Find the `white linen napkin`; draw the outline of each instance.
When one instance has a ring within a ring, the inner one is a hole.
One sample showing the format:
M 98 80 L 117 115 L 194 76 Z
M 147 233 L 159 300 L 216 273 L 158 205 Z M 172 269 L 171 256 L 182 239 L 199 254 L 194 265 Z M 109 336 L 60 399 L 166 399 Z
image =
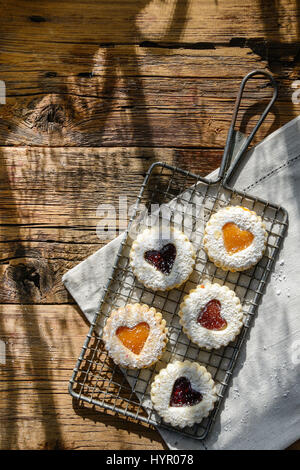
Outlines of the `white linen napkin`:
M 197 440 L 157 427 L 160 433 L 170 449 L 186 450 L 199 449 L 283 449 L 300 438 L 300 292 L 299 250 L 300 246 L 300 117 L 297 117 L 265 139 L 247 154 L 233 187 L 283 206 L 289 212 L 289 228 L 273 272 L 246 341 L 239 356 L 227 395 L 211 431 L 205 440 Z M 63 283 L 90 322 L 98 310 L 103 290 L 111 271 L 123 235 L 121 235 L 63 275 Z

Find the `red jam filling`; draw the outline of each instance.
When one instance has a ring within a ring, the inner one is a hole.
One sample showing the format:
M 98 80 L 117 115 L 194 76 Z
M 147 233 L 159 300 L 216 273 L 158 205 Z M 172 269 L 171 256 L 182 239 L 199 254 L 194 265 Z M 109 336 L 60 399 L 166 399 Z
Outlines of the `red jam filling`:
M 201 311 L 196 321 L 202 326 L 210 330 L 221 330 L 226 328 L 227 324 L 226 320 L 221 316 L 221 305 L 220 301 L 216 299 L 211 299 L 213 300 L 209 301 Z
M 172 269 L 176 256 L 176 247 L 171 243 L 162 246 L 164 247 L 160 250 L 150 250 L 145 252 L 144 257 L 147 262 L 153 265 L 157 269 L 163 273 L 169 275 Z
M 175 407 L 192 406 L 198 404 L 203 398 L 201 393 L 193 389 L 192 389 L 190 381 L 185 377 L 180 377 L 175 381 L 172 392 L 170 400 L 170 406 Z

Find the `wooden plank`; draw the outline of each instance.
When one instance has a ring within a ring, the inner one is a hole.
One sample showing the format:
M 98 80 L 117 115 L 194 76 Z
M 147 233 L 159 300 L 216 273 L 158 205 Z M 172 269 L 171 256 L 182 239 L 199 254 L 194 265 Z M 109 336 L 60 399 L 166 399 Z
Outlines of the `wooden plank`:
M 0 386 L 1 399 L 0 404 L 0 449 L 143 449 L 163 449 L 164 445 L 156 430 L 131 422 L 129 427 L 128 423 L 123 419 L 84 407 L 74 402 L 68 392 L 68 383 L 88 329 L 87 325 L 82 319 L 74 306 L 56 306 L 0 305 L 0 339 L 6 343 L 6 364 L 0 364 L 1 375 Z
M 65 57 L 60 57 L 59 47 L 48 48 L 47 58 L 40 52 L 5 52 L 2 59 L 9 65 L 3 68 L 2 76 L 7 88 L 7 104 L 0 107 L 0 137 L 2 145 L 75 146 L 94 146 L 205 147 L 219 148 L 224 146 L 231 118 L 234 102 L 242 77 L 253 69 L 268 69 L 268 63 L 248 47 L 219 47 L 209 50 L 169 50 L 162 48 L 148 48 L 136 46 L 119 46 L 92 51 L 90 47 L 77 46 L 77 55 L 73 56 L 72 51 L 66 52 L 64 44 L 59 46 Z M 299 105 L 292 104 L 292 94 L 294 90 L 291 86 L 294 76 L 289 68 L 285 67 L 285 78 L 281 77 L 283 71 L 280 66 L 276 74 L 280 80 L 281 91 L 280 99 L 257 135 L 257 141 L 291 119 L 299 113 Z M 244 132 L 249 130 L 253 122 L 271 95 L 270 88 L 255 89 L 263 83 L 249 82 L 238 123 Z M 66 57 L 73 62 L 70 75 L 70 65 Z
M 150 165 L 156 161 L 163 161 L 203 175 L 207 174 L 220 164 L 221 152 L 214 150 L 196 150 L 133 148 L 47 148 L 1 148 L 0 153 L 0 209 L 1 223 L 0 227 L 1 265 L 0 303 L 57 304 L 73 302 L 61 282 L 61 278 L 63 274 L 109 241 L 110 237 L 114 238 L 116 233 L 111 232 L 100 239 L 95 230 L 101 218 L 96 214 L 99 204 L 111 204 L 116 213 L 118 234 L 126 228 L 129 217 L 119 213 L 119 195 L 123 197 L 122 208 L 124 212 L 124 197 L 126 196 L 128 209 L 135 201 L 146 172 Z
M 46 225 L 55 229 L 63 228 L 94 229 L 98 220 L 96 213 L 97 206 L 101 203 L 118 204 L 119 196 L 128 197 L 129 205 L 134 202 L 147 171 L 151 164 L 157 161 L 163 161 L 204 176 L 219 165 L 222 151 L 207 149 L 198 150 L 131 148 L 98 149 L 94 148 L 8 148 L 0 149 L 0 177 L 1 187 L 0 200 L 1 222 L 5 231 L 4 236 L 10 238 L 10 226 L 21 224 L 26 229 L 38 231 Z
M 57 0 L 38 2 L 31 0 L 0 1 L 0 79 L 5 80 L 8 104 L 0 106 L 0 242 L 1 246 L 0 321 L 0 338 L 7 340 L 8 358 L 6 366 L 1 365 L 0 391 L 1 448 L 130 449 L 160 449 L 164 446 L 157 432 L 73 405 L 67 392 L 67 384 L 87 331 L 88 326 L 61 283 L 62 274 L 102 246 L 107 240 L 99 240 L 96 233 L 98 203 L 118 203 L 118 194 L 129 195 L 129 202 L 133 202 L 148 167 L 154 161 L 163 160 L 204 175 L 219 165 L 240 78 L 254 68 L 270 69 L 280 83 L 279 101 L 257 137 L 257 141 L 299 114 L 299 104 L 292 103 L 293 81 L 299 79 L 299 2 L 295 0 L 244 0 L 167 0 L 163 2 L 143 0 Z M 243 106 L 244 116 L 238 121 L 243 131 L 249 130 L 260 108 L 250 85 Z M 264 102 L 270 94 L 269 88 L 260 88 L 260 99 Z M 290 448 L 300 448 L 299 442 Z
M 299 17 L 299 8 L 297 0 L 283 0 L 279 2 L 254 0 L 218 0 L 214 2 L 207 0 L 170 0 L 164 1 L 134 0 L 125 2 L 121 0 L 102 0 L 98 2 L 91 0 L 55 0 L 36 3 L 34 0 L 7 2 L 0 0 L 3 7 L 2 13 L 1 30 L 12 45 L 17 44 L 26 49 L 38 44 L 38 48 L 49 43 L 92 43 L 97 45 L 102 43 L 127 44 L 149 40 L 169 43 L 228 42 L 234 37 L 253 38 L 261 37 L 288 42 L 298 40 L 297 18 Z

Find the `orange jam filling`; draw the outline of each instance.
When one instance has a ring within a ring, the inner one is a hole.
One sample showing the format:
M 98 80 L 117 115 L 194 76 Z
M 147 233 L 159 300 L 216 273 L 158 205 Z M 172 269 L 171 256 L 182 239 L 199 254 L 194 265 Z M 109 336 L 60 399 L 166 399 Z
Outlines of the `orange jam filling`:
M 235 223 L 229 222 L 224 225 L 222 229 L 223 233 L 224 244 L 227 251 L 230 255 L 236 253 L 245 249 L 253 243 L 254 236 L 252 233 L 246 230 L 241 230 Z
M 146 322 L 142 322 L 131 328 L 126 326 L 122 326 L 117 329 L 116 334 L 123 344 L 127 348 L 135 354 L 140 354 L 149 335 L 150 327 Z

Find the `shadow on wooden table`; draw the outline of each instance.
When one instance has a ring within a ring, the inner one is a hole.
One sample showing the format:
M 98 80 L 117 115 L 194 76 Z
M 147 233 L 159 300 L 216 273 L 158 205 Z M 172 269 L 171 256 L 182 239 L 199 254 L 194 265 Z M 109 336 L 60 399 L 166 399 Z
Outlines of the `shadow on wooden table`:
M 13 174 L 24 171 L 17 166 L 7 171 L 4 151 L 1 158 L 2 162 L 1 174 L 3 202 L 1 215 L 3 227 L 8 230 L 4 234 L 6 252 L 2 260 L 12 290 L 3 295 L 2 303 L 18 303 L 21 313 L 21 323 L 27 338 L 34 338 L 34 342 L 28 344 L 28 357 L 24 362 L 25 379 L 33 380 L 30 392 L 36 395 L 36 403 L 32 412 L 47 417 L 43 422 L 43 439 L 51 448 L 52 443 L 63 443 L 61 424 L 57 417 L 58 411 L 53 397 L 54 391 L 51 372 L 52 366 L 48 357 L 44 357 L 42 374 L 37 358 L 47 347 L 37 315 L 28 323 L 26 304 L 36 304 L 48 301 L 54 303 L 56 282 L 61 273 L 50 266 L 47 260 L 47 253 L 38 247 L 29 246 L 31 241 L 47 241 L 52 236 L 29 231 L 40 226 L 51 225 L 51 211 L 46 212 L 49 222 L 45 221 L 45 207 L 50 207 L 47 192 L 35 191 L 34 183 L 38 180 L 51 192 L 44 168 L 49 161 L 53 167 L 53 192 L 58 186 L 73 191 L 61 172 L 61 163 L 54 148 L 62 141 L 68 145 L 103 146 L 104 134 L 110 112 L 114 112 L 113 102 L 117 81 L 120 75 L 124 83 L 123 91 L 129 116 L 129 124 L 123 127 L 130 132 L 130 144 L 149 147 L 148 158 L 141 161 L 142 171 L 146 173 L 150 161 L 155 160 L 152 131 L 149 118 L 146 112 L 147 104 L 135 44 L 148 45 L 136 24 L 138 13 L 149 4 L 150 0 L 142 0 L 138 2 L 131 2 L 127 9 L 112 7 L 116 18 L 124 30 L 121 43 L 126 47 L 126 56 L 121 57 L 116 53 L 114 31 L 111 29 L 111 44 L 107 44 L 107 35 L 110 25 L 103 22 L 96 36 L 90 37 L 88 23 L 82 21 L 77 32 L 73 56 L 81 63 L 80 49 L 91 43 L 90 70 L 72 76 L 72 58 L 65 53 L 58 60 L 60 69 L 69 74 L 55 89 L 49 83 L 47 56 L 43 58 L 38 83 L 43 91 L 43 97 L 30 98 L 30 109 L 23 109 L 24 102 L 21 94 L 17 105 L 12 103 L 13 122 L 4 116 L 2 121 L 8 132 L 1 145 L 11 145 L 10 134 L 18 137 L 17 145 L 22 145 L 32 138 L 31 145 L 48 146 L 47 150 L 39 149 L 40 157 L 26 164 L 32 166 L 33 171 L 27 187 L 20 188 Z M 261 1 L 262 17 L 265 22 L 265 41 L 256 44 L 255 51 L 268 61 L 271 69 L 280 75 L 286 65 L 269 52 L 276 52 L 276 44 L 270 45 L 279 21 L 276 1 Z M 13 390 L 8 390 L 6 404 L 10 419 L 3 422 L 6 448 L 18 448 L 18 421 L 20 417 L 18 407 L 22 402 L 24 390 L 15 386 Z M 166 31 L 160 40 L 160 44 L 176 43 L 184 30 L 190 0 L 177 0 Z M 43 4 L 38 3 L 34 12 L 28 10 L 23 17 L 25 28 L 30 17 L 35 36 L 41 34 L 40 46 L 45 43 L 45 33 L 42 29 L 49 24 L 43 16 Z M 92 409 L 74 405 L 74 411 L 84 418 L 110 425 L 113 419 L 109 414 L 99 414 Z M 72 202 L 74 212 L 79 211 L 81 192 L 84 188 L 84 164 L 79 165 L 73 176 L 78 177 L 77 191 Z M 130 431 L 137 435 L 151 434 L 152 438 L 156 438 L 152 431 L 130 421 Z M 101 19 L 106 17 L 105 5 L 94 1 L 92 16 Z M 8 379 L 13 385 L 20 379 L 17 367 L 11 366 Z M 89 122 L 95 118 L 99 123 L 98 132 L 89 139 Z M 10 338 L 10 334 L 0 314 L 0 337 Z M 113 418 L 116 428 L 128 430 L 128 422 Z M 243 121 L 244 127 L 247 119 L 257 114 L 257 106 L 253 105 Z M 100 69 L 99 82 L 85 83 Z M 63 239 L 65 233 L 58 222 L 56 237 Z M 94 105 L 86 114 L 88 96 L 94 98 Z M 269 36 L 270 26 L 270 11 L 276 12 L 272 19 L 273 36 Z M 125 139 L 120 130 L 116 128 L 120 145 L 124 144 Z M 26 203 L 26 210 L 16 195 L 20 190 Z M 49 394 L 44 395 L 42 382 L 48 384 Z M 73 11 L 82 3 L 76 0 L 72 4 Z M 170 50 L 161 48 L 159 54 L 171 54 Z M 66 217 L 63 224 L 65 229 L 71 221 Z M 131 27 L 131 36 L 128 40 L 126 34 Z M 65 207 L 62 194 L 59 203 Z M 280 122 L 274 121 L 273 126 L 277 127 Z M 100 44 L 105 51 L 99 53 Z M 102 162 L 103 167 L 111 162 Z M 110 145 L 106 137 L 105 145 Z M 35 82 L 29 85 L 34 89 Z M 84 21 L 85 13 L 81 12 Z
M 47 223 L 43 218 L 43 211 L 48 203 L 47 194 L 37 191 L 36 196 L 30 190 L 38 178 L 42 183 L 45 158 L 54 165 L 57 176 L 56 185 L 60 184 L 60 165 L 50 147 L 57 144 L 57 138 L 62 133 L 65 119 L 72 124 L 73 119 L 78 120 L 78 106 L 73 106 L 72 90 L 67 89 L 70 82 L 61 85 L 60 94 L 52 93 L 32 101 L 32 109 L 25 112 L 25 119 L 15 123 L 13 128 L 7 123 L 7 135 L 1 145 L 9 145 L 9 134 L 14 132 L 20 135 L 20 142 L 22 146 L 22 133 L 29 130 L 32 135 L 32 145 L 48 145 L 48 151 L 39 150 L 41 158 L 33 164 L 32 180 L 28 182 L 28 188 L 23 188 L 24 200 L 29 189 L 31 207 L 26 213 L 15 196 L 15 192 L 18 188 L 18 179 L 14 179 L 14 171 L 7 172 L 4 152 L 2 156 L 1 178 L 5 185 L 1 190 L 5 201 L 2 208 L 2 226 L 14 228 L 8 235 L 5 258 L 2 259 L 2 264 L 8 264 L 6 272 L 12 291 L 2 303 L 12 300 L 19 305 L 21 313 L 21 323 L 27 338 L 32 340 L 28 342 L 29 357 L 25 360 L 24 371 L 26 377 L 32 380 L 32 393 L 36 394 L 37 400 L 32 411 L 49 417 L 43 420 L 43 440 L 50 446 L 63 446 L 63 438 L 53 395 L 51 365 L 47 357 L 43 357 L 43 370 L 41 376 L 41 367 L 37 355 L 46 350 L 47 346 L 40 327 L 38 317 L 34 315 L 29 323 L 26 316 L 26 304 L 42 303 L 46 300 L 41 294 L 41 287 L 44 282 L 50 281 L 50 291 L 53 286 L 52 275 L 40 249 L 28 248 L 28 232 L 24 228 Z M 95 144 L 100 146 L 107 118 L 112 109 L 112 98 L 115 91 L 114 87 L 119 71 L 126 82 L 128 108 L 131 112 L 132 142 L 136 144 L 141 135 L 145 146 L 152 147 L 152 135 L 150 125 L 145 114 L 142 123 L 137 109 L 147 107 L 139 71 L 139 66 L 134 46 L 129 46 L 127 53 L 130 57 L 130 70 L 127 62 L 121 63 L 113 48 L 107 47 L 104 63 L 104 78 L 102 84 L 94 90 L 96 100 L 101 101 L 100 112 L 101 122 Z M 18 440 L 19 405 L 22 401 L 24 391 L 15 386 L 13 391 L 8 391 L 6 399 L 6 407 L 9 411 L 10 419 L 5 422 L 2 436 L 5 436 L 5 448 L 18 448 L 23 445 Z M 178 39 L 184 27 L 189 0 L 178 1 L 164 41 L 168 42 L 168 33 L 176 27 Z M 124 15 L 123 23 L 131 22 L 134 26 L 137 14 L 150 0 L 130 3 L 131 11 L 119 9 L 115 15 Z M 84 418 L 111 423 L 111 415 L 101 419 L 94 411 L 74 406 L 75 412 Z M 142 433 L 151 434 L 152 439 L 156 438 L 162 442 L 158 435 L 130 422 L 130 431 L 137 435 Z M 104 7 L 100 2 L 94 4 L 94 15 L 100 18 L 105 15 Z M 9 338 L 10 334 L 0 314 L 0 327 L 1 337 Z M 9 381 L 15 384 L 18 379 L 18 370 L 12 366 L 9 371 Z M 116 421 L 116 427 L 128 430 L 128 421 Z M 47 383 L 50 391 L 45 397 L 40 381 Z M 82 37 L 86 38 L 87 32 L 86 25 L 83 25 Z M 31 20 L 35 22 L 42 16 L 33 15 Z M 98 38 L 92 39 L 101 43 L 101 30 Z M 91 57 L 91 67 L 93 67 L 95 57 Z M 34 234 L 35 240 L 39 242 L 39 235 Z M 80 105 L 85 106 L 84 97 Z M 76 11 L 76 1 L 72 6 Z M 136 28 L 136 37 L 140 33 Z M 80 77 L 77 84 L 80 89 Z M 38 353 L 35 347 L 38 341 Z M 147 161 L 144 171 L 148 169 Z M 94 53 L 97 55 L 97 45 Z M 75 195 L 80 199 L 80 194 Z M 5 115 L 3 121 L 5 127 Z
M 158 443 L 162 446 L 164 450 L 167 450 L 168 448 L 153 425 L 141 423 L 127 416 L 122 416 L 105 409 L 101 409 L 101 411 L 97 408 L 91 406 L 84 402 L 80 402 L 77 400 L 73 399 L 73 408 L 75 413 L 84 419 L 88 419 L 95 423 L 101 423 L 108 427 L 114 426 L 117 430 L 126 431 L 129 435 L 133 434 L 138 438 L 146 437 L 150 440 Z M 124 433 L 123 438 L 124 440 Z

